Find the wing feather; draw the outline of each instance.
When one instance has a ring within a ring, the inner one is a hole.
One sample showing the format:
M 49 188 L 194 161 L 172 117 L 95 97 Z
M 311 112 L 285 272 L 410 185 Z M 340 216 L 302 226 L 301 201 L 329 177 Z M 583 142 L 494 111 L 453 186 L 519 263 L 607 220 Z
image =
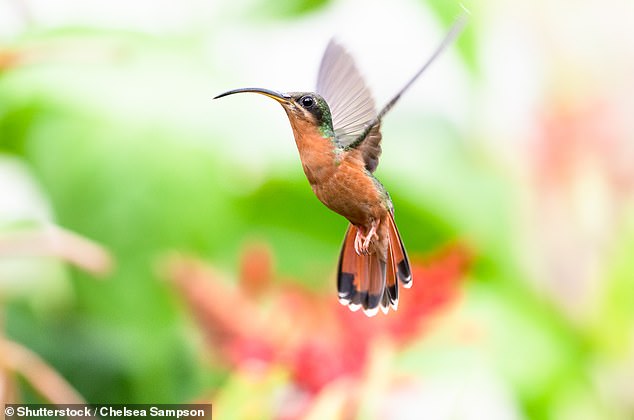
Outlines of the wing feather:
M 331 39 L 324 53 L 319 70 L 316 90 L 326 101 L 330 108 L 336 140 L 341 146 L 345 146 L 362 134 L 367 124 L 376 118 L 377 114 L 373 97 L 353 59 L 345 49 L 335 41 Z

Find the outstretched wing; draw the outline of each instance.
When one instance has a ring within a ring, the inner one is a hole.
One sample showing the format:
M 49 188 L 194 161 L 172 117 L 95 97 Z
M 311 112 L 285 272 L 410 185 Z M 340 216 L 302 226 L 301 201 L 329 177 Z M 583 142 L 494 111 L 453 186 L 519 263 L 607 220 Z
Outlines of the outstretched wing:
M 352 58 L 342 46 L 331 39 L 324 53 L 319 70 L 316 90 L 328 103 L 331 113 L 335 138 L 338 144 L 343 147 L 347 146 L 364 133 L 368 124 L 377 117 L 374 101 L 370 91 L 365 83 Z M 359 145 L 367 169 L 372 173 L 376 168 L 381 151 L 380 143 L 381 139 L 380 127 L 377 123 L 367 134 L 367 138 L 363 145 Z
M 351 56 L 338 44 L 331 40 L 327 47 L 322 60 L 318 76 L 317 91 L 326 101 L 330 107 L 335 138 L 339 145 L 348 149 L 355 149 L 360 150 L 367 170 L 373 172 L 376 168 L 381 152 L 380 144 L 381 140 L 380 125 L 382 119 L 385 115 L 416 80 L 424 72 L 458 35 L 465 26 L 467 19 L 466 10 L 455 22 L 440 44 L 420 69 L 388 103 L 377 114 L 371 94 L 359 72 Z
M 418 71 L 401 89 L 376 115 L 373 119 L 365 124 L 365 127 L 355 139 L 348 143 L 347 147 L 361 149 L 366 148 L 365 143 L 372 143 L 376 141 L 373 137 L 375 130 L 380 124 L 382 119 L 385 115 L 420 76 L 436 59 L 461 32 L 466 24 L 468 13 L 465 8 L 463 13 L 457 18 L 449 31 L 445 36 L 441 43 Z

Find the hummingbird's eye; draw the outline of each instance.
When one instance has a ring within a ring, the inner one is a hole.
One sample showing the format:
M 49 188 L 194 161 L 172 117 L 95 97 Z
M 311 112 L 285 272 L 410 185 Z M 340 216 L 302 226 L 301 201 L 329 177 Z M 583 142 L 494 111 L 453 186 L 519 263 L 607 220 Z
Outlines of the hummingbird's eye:
M 303 107 L 309 108 L 314 105 L 314 99 L 310 96 L 305 96 L 300 99 L 300 101 Z

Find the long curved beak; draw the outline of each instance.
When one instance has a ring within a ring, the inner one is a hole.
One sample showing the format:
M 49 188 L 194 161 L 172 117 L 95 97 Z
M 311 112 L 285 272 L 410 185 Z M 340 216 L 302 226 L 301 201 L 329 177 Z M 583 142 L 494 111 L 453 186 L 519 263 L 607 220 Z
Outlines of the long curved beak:
M 239 89 L 236 89 L 225 92 L 214 97 L 213 99 L 216 99 L 230 95 L 238 93 L 256 93 L 264 95 L 276 100 L 281 103 L 288 103 L 291 97 L 289 95 L 279 92 L 271 90 L 259 88 L 243 88 Z

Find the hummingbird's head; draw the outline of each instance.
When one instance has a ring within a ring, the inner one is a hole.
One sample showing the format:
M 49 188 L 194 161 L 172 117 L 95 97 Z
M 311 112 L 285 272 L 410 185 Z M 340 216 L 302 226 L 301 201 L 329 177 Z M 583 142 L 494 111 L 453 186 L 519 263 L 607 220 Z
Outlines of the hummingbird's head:
M 294 129 L 299 126 L 303 126 L 307 124 L 318 128 L 323 137 L 334 137 L 331 113 L 328 104 L 320 95 L 310 92 L 297 92 L 283 93 L 271 90 L 258 88 L 243 88 L 229 91 L 216 96 L 215 99 L 237 93 L 257 93 L 271 98 L 280 103 L 285 110 Z

